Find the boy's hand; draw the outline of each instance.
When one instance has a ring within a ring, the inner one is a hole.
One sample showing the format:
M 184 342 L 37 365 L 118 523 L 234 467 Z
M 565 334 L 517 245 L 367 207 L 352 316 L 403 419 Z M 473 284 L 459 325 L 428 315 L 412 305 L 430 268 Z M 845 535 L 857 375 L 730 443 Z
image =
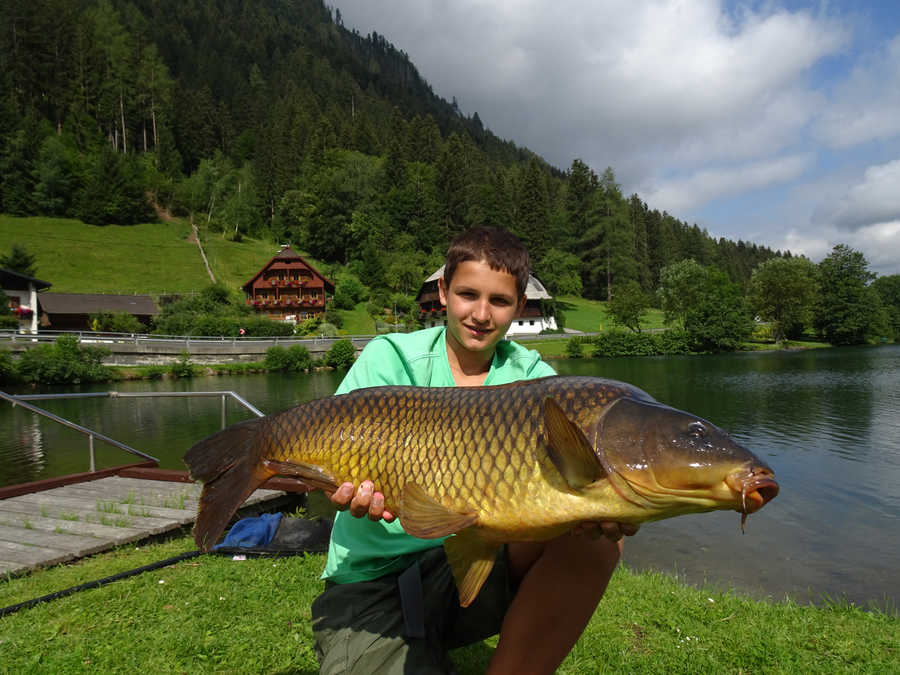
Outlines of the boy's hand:
M 612 521 L 589 521 L 578 524 L 572 531 L 577 535 L 587 535 L 596 539 L 602 536 L 606 537 L 613 541 L 618 541 L 625 536 L 633 536 L 638 530 L 640 526 L 624 523 L 620 523 Z
M 383 493 L 375 491 L 373 481 L 365 480 L 360 484 L 358 489 L 350 482 L 342 483 L 335 492 L 329 495 L 330 500 L 337 506 L 338 510 L 349 510 L 350 514 L 358 518 L 368 515 L 369 519 L 373 521 L 384 520 L 391 523 L 396 515 L 385 509 Z

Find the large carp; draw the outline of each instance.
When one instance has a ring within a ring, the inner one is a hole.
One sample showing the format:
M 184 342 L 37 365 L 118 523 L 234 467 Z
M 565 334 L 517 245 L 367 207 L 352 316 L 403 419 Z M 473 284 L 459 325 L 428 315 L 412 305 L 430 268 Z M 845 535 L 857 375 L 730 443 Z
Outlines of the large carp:
M 405 531 L 420 538 L 435 538 L 455 534 L 444 542 L 463 606 L 475 599 L 503 542 L 549 540 L 585 521 L 608 520 L 636 524 L 696 512 L 730 508 L 742 513 L 742 521 L 778 494 L 772 469 L 709 422 L 661 404 L 640 389 L 621 382 L 589 377 L 550 377 L 499 386 L 432 388 L 390 386 L 369 388 L 305 403 L 276 415 L 238 423 L 195 444 L 184 457 L 193 479 L 204 482 L 194 534 L 197 545 L 206 550 L 216 542 L 236 509 L 263 482 L 274 475 L 294 476 L 312 487 L 333 490 L 342 483 L 370 479 L 385 496 L 385 508 L 398 516 Z

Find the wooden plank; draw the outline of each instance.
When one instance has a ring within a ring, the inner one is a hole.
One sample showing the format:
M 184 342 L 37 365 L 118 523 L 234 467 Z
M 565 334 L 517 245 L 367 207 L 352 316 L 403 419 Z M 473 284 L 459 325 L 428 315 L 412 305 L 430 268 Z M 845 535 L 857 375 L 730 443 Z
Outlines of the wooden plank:
M 184 524 L 195 519 L 196 513 L 183 509 L 175 509 L 117 502 L 113 499 L 106 499 L 90 495 L 82 496 L 58 493 L 68 488 L 62 488 L 50 495 L 46 493 L 35 493 L 12 498 L 13 501 L 47 506 L 54 505 L 86 511 L 93 509 L 96 514 L 101 515 L 131 517 L 140 519 L 173 521 Z
M 129 467 L 119 472 L 118 476 L 161 481 L 174 481 L 186 483 L 193 483 L 187 471 L 168 470 L 148 467 Z M 261 488 L 296 493 L 310 492 L 312 488 L 294 478 L 272 477 L 262 484 Z
M 195 519 L 195 514 L 177 510 L 177 517 L 161 517 L 157 514 L 142 515 L 151 511 L 150 507 L 136 507 L 129 512 L 127 505 L 113 505 L 119 507 L 116 512 L 99 510 L 94 499 L 88 502 L 83 500 L 59 497 L 49 501 L 38 494 L 24 495 L 6 501 L 12 501 L 22 505 L 30 505 L 40 510 L 42 506 L 46 509 L 55 507 L 65 510 L 64 512 L 76 512 L 87 522 L 104 524 L 143 529 L 149 535 L 162 533 L 189 523 Z
M 107 548 L 109 542 L 90 536 L 83 536 L 35 530 L 30 528 L 12 527 L 0 525 L 0 542 L 11 542 L 24 544 L 30 546 L 38 546 L 61 550 L 72 554 L 77 557 L 83 557 Z
M 104 541 L 111 545 L 119 545 L 142 538 L 144 534 L 143 530 L 136 528 L 127 528 L 88 522 L 80 520 L 69 520 L 30 515 L 26 513 L 3 510 L 0 502 L 0 524 L 12 527 L 25 527 L 30 525 L 31 529 L 48 532 L 61 532 L 94 537 Z
M 156 480 L 149 480 L 138 478 L 116 475 L 94 482 L 96 483 L 114 486 L 120 486 L 127 489 L 135 489 L 154 490 L 179 493 L 186 492 L 199 495 L 203 486 L 197 483 L 172 482 Z M 82 486 L 90 484 L 79 484 Z
M 72 553 L 48 547 L 28 545 L 12 542 L 0 541 L 0 561 L 17 564 L 20 568 L 41 565 L 52 565 L 76 558 Z
M 53 498 L 62 497 L 77 498 L 117 504 L 139 506 L 149 506 L 180 511 L 192 511 L 196 512 L 199 502 L 198 498 L 191 498 L 183 493 L 130 488 L 114 485 L 107 485 L 95 486 L 88 483 L 58 488 L 52 492 Z
M 147 480 L 185 483 L 189 484 L 193 483 L 187 471 L 182 471 L 161 469 L 157 468 L 130 467 L 119 472 L 117 475 L 124 477 Z
M 74 509 L 56 506 L 52 504 L 41 504 L 22 501 L 18 501 L 17 497 L 9 500 L 0 501 L 3 510 L 17 512 L 29 516 L 40 517 L 59 518 L 63 520 L 76 517 L 84 522 L 86 516 L 93 516 L 97 514 L 96 507 Z
M 117 473 L 121 470 L 133 467 L 153 467 L 157 464 L 152 461 L 143 461 L 138 463 L 103 469 L 93 472 L 85 472 L 9 486 L 0 487 L 0 500 L 15 496 L 52 489 L 64 485 L 93 480 Z
M 108 490 L 110 494 L 120 495 L 122 500 L 127 500 L 132 492 L 136 496 L 143 494 L 170 494 L 170 501 L 179 500 L 182 494 L 190 495 L 185 499 L 191 499 L 194 503 L 195 509 L 199 499 L 201 488 L 198 484 L 186 484 L 178 483 L 166 485 L 162 482 L 116 476 L 103 479 L 95 482 L 70 486 L 64 489 L 67 492 L 53 491 L 57 493 L 64 494 L 78 490 Z M 244 505 L 253 504 L 284 495 L 284 491 L 259 488 L 245 501 Z

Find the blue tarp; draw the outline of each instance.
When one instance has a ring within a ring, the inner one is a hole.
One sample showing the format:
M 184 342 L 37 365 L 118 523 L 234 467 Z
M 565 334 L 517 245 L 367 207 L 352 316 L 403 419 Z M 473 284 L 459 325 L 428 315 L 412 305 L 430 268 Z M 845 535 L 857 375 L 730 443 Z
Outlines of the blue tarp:
M 273 538 L 283 515 L 281 512 L 273 514 L 262 514 L 261 516 L 241 519 L 231 528 L 223 542 L 214 546 L 213 550 L 223 547 L 245 547 L 250 548 L 267 546 Z

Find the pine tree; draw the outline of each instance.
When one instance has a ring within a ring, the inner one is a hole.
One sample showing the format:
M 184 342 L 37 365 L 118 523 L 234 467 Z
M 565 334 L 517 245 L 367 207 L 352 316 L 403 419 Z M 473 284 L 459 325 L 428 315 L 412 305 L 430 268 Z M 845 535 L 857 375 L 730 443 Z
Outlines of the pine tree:
M 13 243 L 9 251 L 6 255 L 0 256 L 0 267 L 21 274 L 32 277 L 36 276 L 36 257 L 28 251 L 25 246 L 18 243 Z

